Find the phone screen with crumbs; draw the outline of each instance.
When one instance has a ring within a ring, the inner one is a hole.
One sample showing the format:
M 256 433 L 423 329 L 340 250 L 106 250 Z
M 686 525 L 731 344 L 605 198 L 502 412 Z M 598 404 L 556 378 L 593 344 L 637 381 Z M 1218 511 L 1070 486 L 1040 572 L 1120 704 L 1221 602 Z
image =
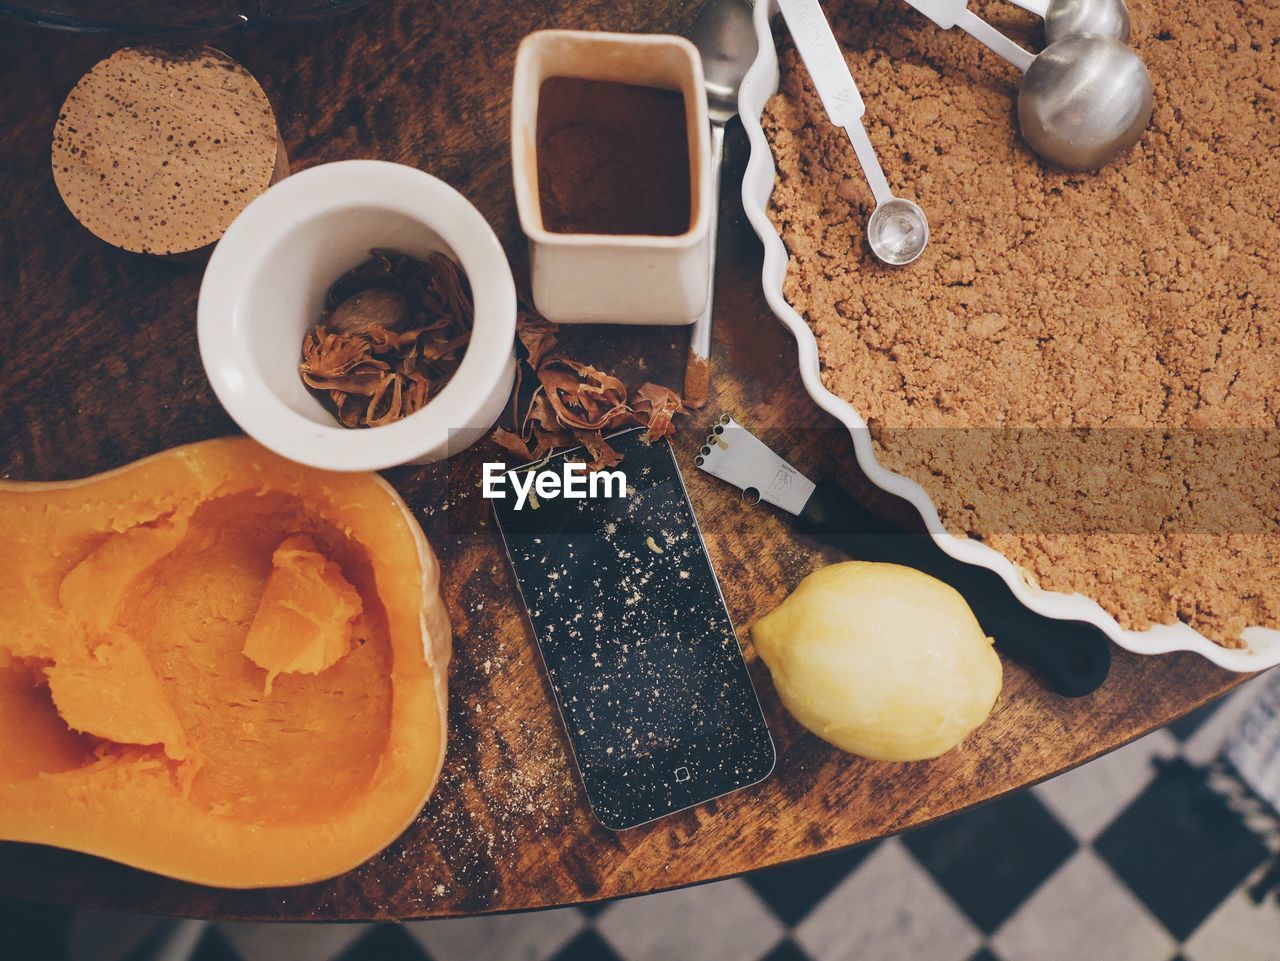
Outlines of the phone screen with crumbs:
M 629 828 L 756 783 L 773 771 L 775 751 L 670 444 L 644 442 L 638 427 L 610 437 L 608 442 L 624 457 L 625 496 L 530 498 L 517 510 L 515 496 L 494 499 L 494 510 L 591 805 L 601 823 L 614 830 Z M 554 456 L 536 470 L 561 472 L 563 457 L 581 458 L 581 450 Z

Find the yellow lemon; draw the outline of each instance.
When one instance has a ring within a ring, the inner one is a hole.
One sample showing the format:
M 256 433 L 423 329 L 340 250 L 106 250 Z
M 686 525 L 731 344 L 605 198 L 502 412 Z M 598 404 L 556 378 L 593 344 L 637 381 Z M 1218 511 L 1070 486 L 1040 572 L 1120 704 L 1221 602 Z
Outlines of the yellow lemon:
M 805 728 L 846 751 L 876 760 L 909 761 L 935 757 L 951 749 L 989 716 L 1001 688 L 1003 666 L 964 598 L 950 586 L 922 572 L 898 565 L 852 561 L 830 565 L 806 577 L 784 602 L 754 625 L 751 636 L 772 677 L 783 704 Z

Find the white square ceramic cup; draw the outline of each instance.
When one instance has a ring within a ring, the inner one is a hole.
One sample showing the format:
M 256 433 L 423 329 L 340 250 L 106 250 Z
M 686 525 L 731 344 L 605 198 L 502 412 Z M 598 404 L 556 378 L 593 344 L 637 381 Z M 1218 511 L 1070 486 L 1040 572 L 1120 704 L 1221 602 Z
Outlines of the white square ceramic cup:
M 709 125 L 701 61 L 695 46 L 677 36 L 550 30 L 531 33 L 521 44 L 516 61 L 512 106 L 512 152 L 514 185 L 520 221 L 529 242 L 532 291 L 535 306 L 547 319 L 560 324 L 595 323 L 681 325 L 692 323 L 706 307 L 709 270 L 709 214 L 706 199 L 711 191 Z M 536 137 L 540 90 L 544 79 L 553 76 L 612 81 L 681 91 L 684 98 L 688 141 L 690 149 L 691 223 L 686 233 L 673 236 L 554 233 L 544 228 L 539 200 Z

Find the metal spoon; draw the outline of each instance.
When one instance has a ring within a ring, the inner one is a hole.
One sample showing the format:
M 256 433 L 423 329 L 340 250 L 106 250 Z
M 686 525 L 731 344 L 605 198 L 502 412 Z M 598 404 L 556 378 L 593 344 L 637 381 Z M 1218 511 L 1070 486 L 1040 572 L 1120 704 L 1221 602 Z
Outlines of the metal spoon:
M 710 219 L 709 236 L 710 265 L 705 309 L 692 326 L 685 378 L 684 400 L 690 406 L 701 408 L 707 401 L 708 370 L 714 290 L 719 197 L 726 124 L 738 114 L 738 95 L 740 84 L 757 56 L 758 44 L 752 20 L 752 8 L 748 0 L 708 0 L 699 11 L 693 25 L 691 38 L 701 56 L 711 129 L 711 191 L 707 201 Z
M 874 255 L 885 264 L 900 266 L 914 261 L 925 249 L 928 239 L 928 222 L 922 209 L 912 201 L 895 196 L 888 183 L 862 122 L 865 106 L 828 22 L 816 0 L 779 0 L 779 8 L 832 123 L 846 130 L 876 202 L 876 207 L 867 223 L 867 241 Z
M 1153 84 L 1138 54 L 1118 40 L 1102 35 L 1065 36 L 1046 47 L 1028 67 L 1018 92 L 1018 116 L 1022 137 L 1037 154 L 1065 169 L 1096 170 L 1132 147 L 1141 137 L 1151 117 L 1153 106 Z
M 1119 40 L 1103 34 L 1079 34 L 1064 36 L 1049 44 L 1038 56 L 1029 53 L 967 7 L 967 0 L 905 0 L 944 30 L 959 26 L 1025 75 L 1017 96 L 1020 130 L 1029 147 L 1047 161 L 1070 170 L 1092 170 L 1100 167 L 1135 145 L 1147 125 L 1153 108 L 1153 84 L 1138 54 Z
M 1106 36 L 1121 42 L 1128 42 L 1132 23 L 1124 0 L 1011 0 L 1014 4 L 1043 18 L 1046 43 L 1051 44 L 1066 37 L 1085 34 Z

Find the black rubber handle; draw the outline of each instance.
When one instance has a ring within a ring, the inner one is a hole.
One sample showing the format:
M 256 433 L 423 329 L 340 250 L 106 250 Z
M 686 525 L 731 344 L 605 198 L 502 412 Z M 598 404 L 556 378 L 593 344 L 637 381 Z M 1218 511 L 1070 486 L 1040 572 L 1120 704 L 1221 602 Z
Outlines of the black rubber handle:
M 1000 577 L 988 569 L 954 559 L 939 548 L 929 535 L 903 532 L 871 512 L 838 485 L 821 480 L 798 518 L 802 529 L 860 560 L 895 563 L 919 569 L 951 585 L 965 597 L 983 628 L 1003 653 L 1036 671 L 1055 692 L 1073 698 L 1096 691 L 1109 673 L 1111 654 L 1106 635 L 1089 623 L 1041 616 L 1022 605 Z

